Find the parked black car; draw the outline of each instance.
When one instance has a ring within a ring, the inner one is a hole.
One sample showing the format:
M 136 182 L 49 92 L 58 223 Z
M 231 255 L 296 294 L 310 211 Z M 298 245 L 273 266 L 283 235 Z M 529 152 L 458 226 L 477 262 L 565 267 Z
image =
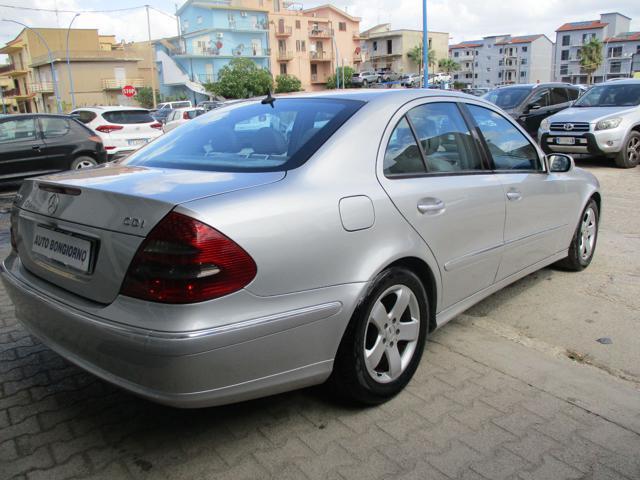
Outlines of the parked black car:
M 520 123 L 531 136 L 536 137 L 539 126 L 543 119 L 568 107 L 580 96 L 581 92 L 579 86 L 563 83 L 541 83 L 539 84 L 519 84 L 500 87 L 485 94 L 483 98 L 497 105 L 506 111 Z
M 41 114 L 14 114 L 0 117 L 0 182 L 14 181 L 22 178 L 72 169 L 85 168 L 106 162 L 107 155 L 100 137 L 73 117 L 65 115 Z

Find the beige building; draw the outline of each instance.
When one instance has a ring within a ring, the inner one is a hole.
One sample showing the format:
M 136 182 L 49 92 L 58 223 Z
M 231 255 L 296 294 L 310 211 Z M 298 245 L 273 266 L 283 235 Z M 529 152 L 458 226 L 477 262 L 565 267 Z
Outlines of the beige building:
M 325 88 L 328 77 L 334 73 L 339 66 L 349 66 L 357 70 L 362 59 L 360 47 L 359 24 L 360 20 L 331 5 L 324 5 L 309 9 L 299 10 L 285 9 L 279 0 L 275 0 L 273 11 L 269 11 L 269 42 L 271 46 L 271 70 L 274 78 L 280 74 L 291 74 L 300 79 L 304 90 L 316 90 Z
M 365 60 L 362 65 L 362 70 L 368 70 L 389 69 L 398 73 L 418 73 L 419 65 L 410 58 L 408 53 L 417 46 L 421 46 L 423 37 L 422 31 L 405 29 L 392 30 L 390 24 L 380 24 L 361 33 L 362 41 L 362 52 Z M 437 64 L 439 60 L 448 57 L 448 44 L 449 34 L 444 32 L 434 32 L 428 31 L 428 46 L 435 54 L 434 63 L 430 68 L 430 72 L 438 71 Z
M 12 113 L 18 111 L 16 102 L 14 99 L 6 97 L 6 93 L 13 88 L 13 81 L 11 77 L 5 76 L 0 75 L 0 114 L 5 113 Z M 0 68 L 2 68 L 1 64 Z
M 70 67 L 76 106 L 135 104 L 133 100 L 121 95 L 121 88 L 126 85 L 138 87 L 150 85 L 152 54 L 146 42 L 131 44 L 117 43 L 113 35 L 99 35 L 97 29 L 71 29 L 69 37 L 69 49 Z M 10 57 L 9 64 L 0 68 L 0 75 L 8 76 L 13 84 L 5 93 L 7 100 L 15 101 L 20 112 L 57 112 L 57 105 L 51 65 L 46 47 L 32 30 L 23 29 L 18 36 L 0 49 L 0 54 L 6 54 Z M 64 111 L 70 111 L 72 104 L 72 93 L 69 70 L 67 66 L 66 39 L 67 29 L 37 28 L 36 30 L 44 39 L 51 51 L 61 104 Z

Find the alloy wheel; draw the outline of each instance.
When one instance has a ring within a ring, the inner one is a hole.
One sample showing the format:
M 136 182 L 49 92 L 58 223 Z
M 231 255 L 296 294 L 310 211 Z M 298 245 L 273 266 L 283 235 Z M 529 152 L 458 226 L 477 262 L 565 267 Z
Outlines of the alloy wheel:
M 587 260 L 591 257 L 595 244 L 597 231 L 596 216 L 594 210 L 591 208 L 587 208 L 584 213 L 581 224 L 580 232 L 579 253 L 582 260 Z
M 417 298 L 413 291 L 406 285 L 395 285 L 385 290 L 379 297 L 371 310 L 366 327 L 364 341 L 364 349 L 365 363 L 368 373 L 377 383 L 388 383 L 394 381 L 406 370 L 415 352 L 420 332 L 420 311 Z
M 630 139 L 630 140 L 627 146 L 627 157 L 629 161 L 632 165 L 640 161 L 640 140 L 637 136 Z
M 88 168 L 91 167 L 95 166 L 95 164 L 87 160 L 83 160 L 77 164 L 75 168 L 78 169 Z

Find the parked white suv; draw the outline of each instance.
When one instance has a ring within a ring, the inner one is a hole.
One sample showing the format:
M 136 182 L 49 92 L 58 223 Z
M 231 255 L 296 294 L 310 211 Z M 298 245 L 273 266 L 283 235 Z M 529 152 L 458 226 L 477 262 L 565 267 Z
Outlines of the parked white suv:
M 110 159 L 133 152 L 162 134 L 162 124 L 152 118 L 148 110 L 142 108 L 117 106 L 99 106 L 95 107 L 84 107 L 73 110 L 71 114 L 76 115 L 78 119 L 102 138 L 104 146 Z
M 539 127 L 538 135 L 542 148 L 548 153 L 556 152 L 581 154 L 604 155 L 614 159 L 617 166 L 623 168 L 631 168 L 637 166 L 640 161 L 640 80 L 630 80 L 603 83 L 592 87 L 577 100 L 571 107 L 544 119 Z

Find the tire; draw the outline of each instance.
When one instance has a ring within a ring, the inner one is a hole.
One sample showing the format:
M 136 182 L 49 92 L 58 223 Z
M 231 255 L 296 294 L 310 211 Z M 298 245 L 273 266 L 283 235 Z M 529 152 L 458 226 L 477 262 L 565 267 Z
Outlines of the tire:
M 628 138 L 626 140 L 621 151 L 616 155 L 615 160 L 616 166 L 620 168 L 635 168 L 640 162 L 640 132 L 632 131 Z
M 368 86 L 368 82 L 365 78 L 365 80 L 363 80 L 362 84 L 363 88 L 367 88 Z
M 382 272 L 374 281 L 364 300 L 357 307 L 344 335 L 337 353 L 331 380 L 336 393 L 349 400 L 368 405 L 376 405 L 391 399 L 403 389 L 415 373 L 423 352 L 428 330 L 429 306 L 425 289 L 418 277 L 406 268 L 393 267 Z
M 588 267 L 592 260 L 596 247 L 599 224 L 599 212 L 596 202 L 591 198 L 582 213 L 581 217 L 570 245 L 567 257 L 557 263 L 557 266 L 563 269 L 573 271 L 581 271 Z
M 70 167 L 71 170 L 86 168 L 92 167 L 97 165 L 96 160 L 91 157 L 87 156 L 80 156 L 75 158 L 71 164 Z

